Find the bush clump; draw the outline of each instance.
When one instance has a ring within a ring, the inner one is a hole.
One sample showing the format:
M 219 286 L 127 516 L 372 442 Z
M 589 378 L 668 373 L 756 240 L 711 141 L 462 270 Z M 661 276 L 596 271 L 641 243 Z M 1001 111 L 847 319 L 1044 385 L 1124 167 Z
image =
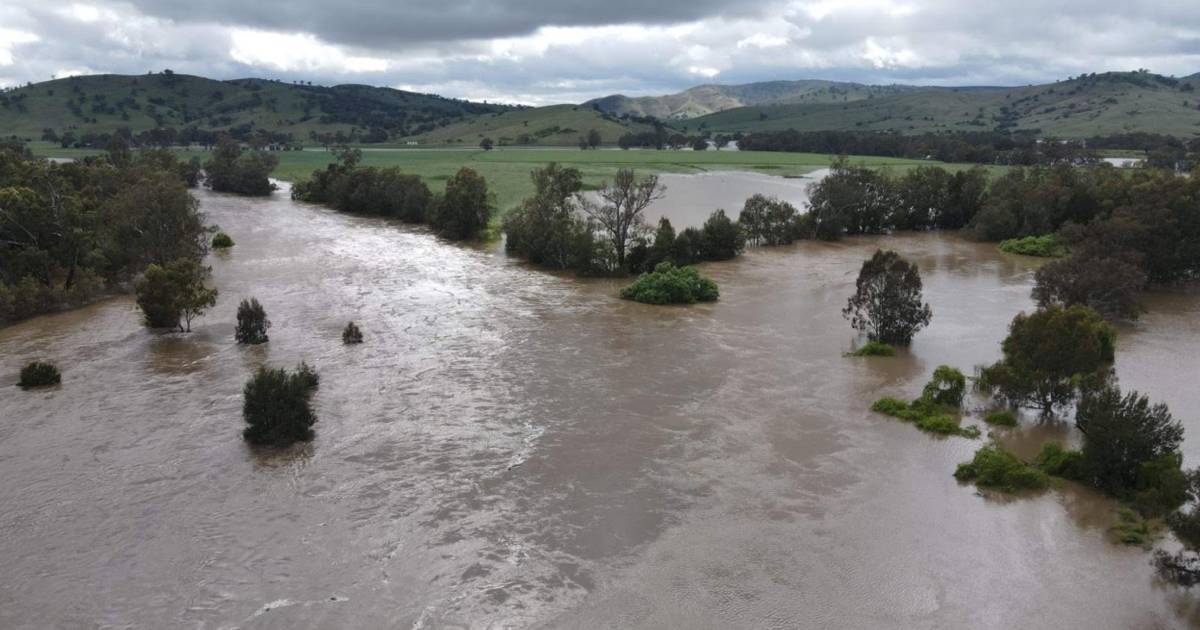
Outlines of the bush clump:
M 912 423 L 922 430 L 941 435 L 954 435 L 973 439 L 979 437 L 981 431 L 975 426 L 961 427 L 954 409 L 940 405 L 924 398 L 918 398 L 910 403 L 891 397 L 886 397 L 876 401 L 872 406 L 873 411 Z
M 1118 542 L 1127 545 L 1134 545 L 1149 548 L 1157 534 L 1156 528 L 1152 527 L 1150 523 L 1133 510 L 1127 507 L 1123 507 L 1118 510 L 1118 521 L 1110 530 Z
M 59 370 L 55 365 L 46 362 L 34 361 L 24 366 L 20 373 L 20 379 L 18 385 L 24 389 L 46 386 L 56 385 L 61 383 L 61 374 Z
M 309 441 L 315 436 L 311 426 L 317 421 L 310 405 L 311 396 L 319 381 L 318 374 L 303 362 L 293 373 L 281 368 L 260 367 L 244 387 L 243 417 L 248 426 L 243 433 L 243 437 L 252 444 L 262 446 L 286 446 L 298 441 Z
M 714 281 L 702 276 L 691 266 L 677 267 L 669 262 L 663 262 L 658 264 L 653 272 L 643 274 L 632 284 L 621 290 L 619 297 L 649 304 L 687 304 L 714 301 L 719 297 L 718 287 Z
M 342 335 L 342 340 L 344 344 L 359 344 L 363 342 L 363 336 L 359 327 L 351 320 L 343 330 Z
M 1048 484 L 1048 476 L 1040 470 L 1023 462 L 1012 453 L 993 443 L 979 449 L 971 461 L 959 464 L 954 474 L 956 479 L 966 482 L 974 482 L 978 487 L 990 488 L 1006 492 L 1044 489 Z
M 248 300 L 242 300 L 237 310 L 237 326 L 235 332 L 235 340 L 241 344 L 259 344 L 267 342 L 269 338 L 266 331 L 272 324 L 267 317 L 264 309 L 257 299 L 252 298 Z
M 1041 257 L 1063 257 L 1069 253 L 1066 247 L 1056 235 L 1052 234 L 1037 236 L 1030 236 L 1004 240 L 999 243 L 999 249 L 1006 253 L 1021 255 Z
M 894 347 L 885 343 L 877 341 L 870 341 L 859 348 L 847 354 L 847 356 L 861 357 L 874 356 L 890 357 L 895 356 L 896 352 Z
M 936 368 L 931 379 L 924 387 L 922 397 L 936 404 L 957 408 L 961 406 L 966 388 L 966 378 L 960 371 L 950 366 L 942 365 Z
M 211 242 L 212 249 L 225 249 L 233 247 L 235 243 L 229 235 L 222 231 L 215 234 Z
M 1075 480 L 1081 480 L 1085 478 L 1085 471 L 1083 465 L 1082 455 L 1080 451 L 1066 449 L 1054 442 L 1045 443 L 1035 460 L 1034 465 L 1047 474 L 1052 476 Z
M 995 426 L 1008 427 L 1015 427 L 1018 423 L 1018 419 L 1015 413 L 1010 410 L 1000 410 L 987 414 L 984 419 L 987 424 Z

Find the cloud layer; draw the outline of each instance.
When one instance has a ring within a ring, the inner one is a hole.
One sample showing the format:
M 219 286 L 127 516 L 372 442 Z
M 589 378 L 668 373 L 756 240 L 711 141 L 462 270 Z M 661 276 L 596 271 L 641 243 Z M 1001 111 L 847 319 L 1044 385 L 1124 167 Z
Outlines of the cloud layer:
M 540 104 L 577 101 L 616 92 L 634 95 L 672 92 L 703 82 L 737 83 L 773 79 L 823 78 L 877 83 L 966 84 L 1019 84 L 1049 81 L 1084 72 L 1146 68 L 1162 73 L 1184 75 L 1200 71 L 1200 4 L 1153 0 L 1130 2 L 1062 0 L 1013 0 L 1003 3 L 967 3 L 951 0 L 693 0 L 687 1 L 595 0 L 367 0 L 351 4 L 309 0 L 212 0 L 202 3 L 179 0 L 88 1 L 54 6 L 36 0 L 11 0 L 0 7 L 0 86 L 84 73 L 138 73 L 165 68 L 219 78 L 257 76 L 324 83 L 352 82 L 394 86 L 460 97 Z

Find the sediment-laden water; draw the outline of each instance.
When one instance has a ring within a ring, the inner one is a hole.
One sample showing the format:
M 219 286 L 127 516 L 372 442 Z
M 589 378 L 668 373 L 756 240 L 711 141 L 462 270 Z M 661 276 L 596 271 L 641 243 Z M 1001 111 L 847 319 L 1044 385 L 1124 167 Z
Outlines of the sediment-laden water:
M 1032 262 L 950 235 L 928 234 L 752 250 L 737 260 L 702 267 L 721 284 L 721 302 L 685 308 L 648 307 L 614 298 L 621 282 L 552 275 L 506 259 L 496 246 L 474 248 L 444 243 L 419 229 L 290 202 L 285 190 L 264 201 L 200 193 L 203 211 L 238 242 L 231 252 L 209 257 L 220 302 L 185 335 L 146 332 L 129 297 L 0 329 L 0 628 L 134 627 L 138 628 L 741 627 L 1090 628 L 1179 627 L 1200 621 L 1195 595 L 1156 580 L 1147 552 L 1107 541 L 1114 506 L 1088 492 L 1070 488 L 1020 500 L 985 499 L 950 475 L 983 442 L 936 438 L 867 410 L 879 395 L 915 395 L 938 363 L 970 368 L 995 359 L 1012 315 L 1029 307 Z M 1187 464 L 1200 462 L 1200 296 L 1166 293 L 1148 298 L 1149 314 L 1121 334 L 1117 365 L 1122 381 L 1168 403 L 1188 427 Z M 861 261 L 881 245 L 896 249 L 919 264 L 935 316 L 909 352 L 893 359 L 843 359 L 854 337 L 840 314 Z M 294 365 L 304 359 L 321 371 L 316 441 L 286 454 L 258 455 L 241 440 L 241 386 L 257 364 Z M 242 348 L 232 342 L 236 303 L 253 295 L 275 323 L 265 346 Z M 46 358 L 63 367 L 63 385 L 50 391 L 23 392 L 13 386 L 20 364 Z M 1028 422 L 1008 440 L 1034 449 L 1043 438 L 1071 436 L 1066 427 Z M 365 332 L 363 346 L 342 346 L 339 330 L 352 318 Z

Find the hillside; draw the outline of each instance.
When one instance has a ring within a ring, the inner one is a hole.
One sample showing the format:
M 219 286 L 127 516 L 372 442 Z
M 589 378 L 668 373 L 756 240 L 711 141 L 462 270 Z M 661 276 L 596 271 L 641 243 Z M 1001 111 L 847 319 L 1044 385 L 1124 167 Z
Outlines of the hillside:
M 594 129 L 598 131 L 604 144 L 614 144 L 623 133 L 650 131 L 649 125 L 621 119 L 582 105 L 555 105 L 544 107 L 514 110 L 478 116 L 408 138 L 420 144 L 477 146 L 483 138 L 489 137 L 499 146 L 523 145 L 558 146 L 577 146 L 579 137 Z
M 882 97 L 845 102 L 741 107 L 686 121 L 678 126 L 724 133 L 793 129 L 801 131 L 832 130 L 898 131 L 906 133 L 1001 130 L 1037 130 L 1042 135 L 1062 137 L 1086 137 L 1138 131 L 1190 137 L 1200 133 L 1200 76 L 1176 79 L 1145 72 L 1124 72 L 1087 75 L 1053 84 L 1011 88 L 918 90 Z
M 124 127 L 135 133 L 161 127 L 243 132 L 261 130 L 303 142 L 314 142 L 316 134 L 341 134 L 361 140 L 384 141 L 424 132 L 480 114 L 512 110 L 512 107 L 475 103 L 392 89 L 361 85 L 315 86 L 256 79 L 220 81 L 189 75 L 162 73 L 142 75 L 95 75 L 58 79 L 8 90 L 0 94 L 0 136 L 16 136 L 29 140 L 40 140 L 49 128 L 54 136 L 112 133 Z
M 631 97 L 615 95 L 594 99 L 585 103 L 607 113 L 635 116 L 651 116 L 662 119 L 688 119 L 740 107 L 791 104 L 843 103 L 894 95 L 919 90 L 935 90 L 942 89 L 899 85 L 880 86 L 820 80 L 762 82 L 738 85 L 701 85 L 679 93 L 661 96 Z

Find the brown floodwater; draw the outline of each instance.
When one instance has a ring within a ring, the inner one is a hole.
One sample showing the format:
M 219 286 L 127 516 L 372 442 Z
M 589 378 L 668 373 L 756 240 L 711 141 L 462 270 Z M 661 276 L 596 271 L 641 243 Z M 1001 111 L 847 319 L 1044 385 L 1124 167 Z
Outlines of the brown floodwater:
M 950 475 L 983 441 L 935 438 L 867 410 L 882 395 L 914 396 L 937 364 L 970 368 L 995 359 L 1011 316 L 1029 306 L 1032 263 L 950 235 L 923 234 L 752 250 L 738 260 L 702 266 L 722 286 L 721 302 L 691 307 L 652 307 L 615 299 L 620 281 L 575 279 L 528 268 L 491 247 L 444 244 L 423 230 L 290 202 L 285 189 L 270 199 L 250 200 L 201 192 L 202 210 L 238 242 L 230 253 L 210 256 L 219 303 L 185 335 L 148 332 L 129 297 L 0 329 L 0 628 L 503 628 L 507 627 L 836 628 L 1173 628 L 1200 621 L 1196 594 L 1157 581 L 1146 551 L 1109 542 L 1113 504 L 1074 487 L 1017 500 L 984 497 Z M 1117 366 L 1122 381 L 1170 404 L 1188 429 L 1187 464 L 1200 463 L 1200 297 L 1194 294 L 1150 295 L 1146 317 L 1122 331 Z M 855 338 L 840 313 L 862 260 L 878 246 L 892 247 L 919 264 L 935 317 L 909 351 L 893 359 L 844 359 Z M 260 363 L 292 366 L 303 359 L 321 371 L 316 441 L 283 454 L 255 453 L 241 439 L 241 385 Z M 236 303 L 253 295 L 273 320 L 269 344 L 246 348 L 232 342 Z M 13 387 L 20 364 L 49 359 L 63 367 L 62 387 L 27 393 Z M 1069 427 L 1028 420 L 1005 438 L 1023 450 L 1049 439 L 1075 440 Z M 339 330 L 352 318 L 365 331 L 364 345 L 343 347 Z

